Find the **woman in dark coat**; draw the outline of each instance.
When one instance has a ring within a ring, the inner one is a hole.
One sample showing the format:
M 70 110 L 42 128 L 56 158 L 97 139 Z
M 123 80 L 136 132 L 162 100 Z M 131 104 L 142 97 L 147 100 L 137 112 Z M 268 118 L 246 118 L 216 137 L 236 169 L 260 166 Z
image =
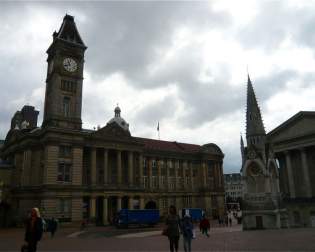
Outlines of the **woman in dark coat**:
M 167 218 L 166 219 L 167 231 L 167 235 L 169 240 L 170 246 L 170 250 L 171 252 L 178 251 L 178 246 L 180 235 L 180 219 L 178 215 L 177 214 L 176 207 L 172 205 L 169 209 L 169 214 Z
M 26 222 L 25 239 L 26 245 L 27 247 L 29 252 L 36 252 L 37 246 L 38 241 L 41 239 L 43 231 L 43 222 L 41 218 L 40 219 L 40 214 L 38 208 L 32 208 L 30 217 Z

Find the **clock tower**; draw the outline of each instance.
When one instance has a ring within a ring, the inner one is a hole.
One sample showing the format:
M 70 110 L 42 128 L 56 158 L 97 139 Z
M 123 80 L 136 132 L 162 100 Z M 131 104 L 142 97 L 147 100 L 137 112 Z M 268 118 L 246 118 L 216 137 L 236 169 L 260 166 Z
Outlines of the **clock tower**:
M 82 123 L 81 117 L 82 103 L 82 90 L 83 78 L 84 56 L 85 50 L 87 49 L 76 27 L 73 16 L 66 15 L 58 32 L 53 32 L 53 41 L 47 51 L 48 56 L 47 60 L 48 64 L 47 73 L 44 112 L 43 127 L 53 127 L 75 129 L 81 129 Z

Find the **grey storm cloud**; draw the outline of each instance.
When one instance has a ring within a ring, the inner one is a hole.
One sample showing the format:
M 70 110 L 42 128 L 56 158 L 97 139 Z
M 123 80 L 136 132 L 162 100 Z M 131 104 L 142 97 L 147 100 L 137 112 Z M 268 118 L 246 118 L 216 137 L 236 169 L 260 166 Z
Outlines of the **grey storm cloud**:
M 149 126 L 150 127 L 155 126 L 157 125 L 157 121 L 161 118 L 172 118 L 174 115 L 174 111 L 176 110 L 176 106 L 175 102 L 172 98 L 171 96 L 166 96 L 162 101 L 158 101 L 154 103 L 152 103 L 148 106 L 144 107 L 139 111 L 138 111 L 136 119 L 133 121 L 138 121 Z
M 283 1 L 258 1 L 257 14 L 250 22 L 240 25 L 230 12 L 213 8 L 213 1 L 177 1 L 167 2 L 163 1 L 115 2 L 70 2 L 0 2 L 0 70 L 1 86 L 0 99 L 2 104 L 0 112 L 0 138 L 4 138 L 9 126 L 12 115 L 26 103 L 30 103 L 43 112 L 44 97 L 33 99 L 33 91 L 45 88 L 46 66 L 46 50 L 51 42 L 53 30 L 58 30 L 65 14 L 74 15 L 77 26 L 83 40 L 88 47 L 85 59 L 85 69 L 91 80 L 87 85 L 90 92 L 83 93 L 83 117 L 87 124 L 104 123 L 112 117 L 114 107 L 101 107 L 107 94 L 93 96 L 93 83 L 100 83 L 114 74 L 121 74 L 129 87 L 137 92 L 175 86 L 176 91 L 157 101 L 152 101 L 132 115 L 132 120 L 141 122 L 141 127 L 156 125 L 157 121 L 172 119 L 178 101 L 184 105 L 185 114 L 177 116 L 177 123 L 194 130 L 205 123 L 245 109 L 246 89 L 246 73 L 244 73 L 244 83 L 232 83 L 233 69 L 226 63 L 215 62 L 205 70 L 203 63 L 205 57 L 211 59 L 211 55 L 204 55 L 196 41 L 177 49 L 174 57 L 165 61 L 162 54 L 174 45 L 174 36 L 179 29 L 187 27 L 191 30 L 193 39 L 200 33 L 219 31 L 223 38 L 231 39 L 245 50 L 258 50 L 268 57 L 276 53 L 284 41 L 288 40 L 297 46 L 314 50 L 315 35 L 314 30 L 315 25 L 314 6 L 296 8 Z M 285 70 L 275 67 L 272 71 L 252 79 L 261 107 L 274 95 L 283 91 L 289 82 L 303 82 L 305 88 L 314 84 L 315 74 L 304 74 L 293 69 Z M 237 168 L 238 146 L 226 148 L 228 166 Z M 48 17 L 50 24 L 49 29 L 29 21 L 39 16 Z M 45 43 L 37 40 L 44 28 L 48 35 Z M 206 71 L 209 80 L 201 80 L 200 75 Z M 157 66 L 156 71 L 152 71 L 152 66 Z M 105 118 L 99 119 L 100 115 Z
M 314 5 L 303 6 L 299 7 L 289 4 L 285 1 L 261 1 L 259 4 L 258 12 L 254 19 L 248 24 L 239 29 L 236 33 L 236 36 L 239 40 L 244 48 L 262 48 L 266 50 L 277 50 L 282 43 L 287 39 L 298 45 L 303 45 L 308 47 L 314 51 L 315 37 L 314 33 L 315 21 L 314 13 L 315 9 Z
M 21 21 L 25 18 L 31 18 L 26 14 L 36 10 L 53 13 L 60 17 L 60 23 L 54 28 L 58 31 L 62 16 L 67 12 L 85 16 L 81 19 L 75 18 L 80 34 L 88 47 L 85 68 L 95 78 L 103 78 L 116 72 L 124 73 L 130 84 L 139 89 L 148 89 L 164 85 L 173 79 L 151 78 L 146 67 L 151 64 L 160 60 L 157 51 L 168 47 L 172 42 L 173 34 L 176 28 L 185 25 L 193 26 L 199 29 L 217 28 L 228 25 L 230 21 L 228 14 L 224 12 L 212 12 L 210 3 L 206 2 L 91 2 L 77 2 L 74 6 L 73 2 L 61 2 L 53 3 L 45 2 L 19 3 L 1 3 L 2 11 L 0 19 L 9 26 L 8 32 L 12 32 L 24 25 Z M 29 97 L 32 90 L 44 84 L 44 76 L 39 76 L 39 69 L 47 65 L 44 61 L 46 56 L 43 50 L 40 58 L 31 59 L 27 49 L 27 41 L 25 41 L 25 55 L 8 55 L 3 52 L 3 60 L 0 64 L 2 84 L 8 96 L 3 93 L 1 98 L 7 103 L 13 96 L 20 99 L 22 103 L 27 101 L 19 97 Z M 11 116 L 14 111 L 21 108 L 10 109 L 7 113 L 6 119 Z M 173 72 L 177 76 L 185 74 L 182 72 Z M 42 107 L 42 103 L 33 105 Z M 34 65 L 30 71 L 30 64 Z M 184 73 L 189 76 L 190 71 Z M 4 31 L 0 34 L 5 37 Z M 19 73 L 15 74 L 18 69 Z

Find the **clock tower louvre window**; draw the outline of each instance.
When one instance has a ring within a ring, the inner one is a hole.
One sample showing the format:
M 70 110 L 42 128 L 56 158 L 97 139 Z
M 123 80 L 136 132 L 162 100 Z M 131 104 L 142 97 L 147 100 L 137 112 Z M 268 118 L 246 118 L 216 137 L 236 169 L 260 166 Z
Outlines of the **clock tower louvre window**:
M 61 90 L 62 90 L 67 92 L 76 93 L 76 82 L 74 81 L 66 80 L 62 79 L 61 82 L 61 87 L 60 85 Z

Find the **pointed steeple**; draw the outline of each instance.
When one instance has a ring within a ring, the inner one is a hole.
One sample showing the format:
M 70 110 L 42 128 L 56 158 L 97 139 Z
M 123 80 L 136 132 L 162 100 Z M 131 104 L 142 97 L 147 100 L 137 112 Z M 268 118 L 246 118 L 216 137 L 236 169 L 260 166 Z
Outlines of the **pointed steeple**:
M 244 142 L 242 136 L 242 135 L 241 133 L 240 140 L 240 146 L 241 152 L 242 164 L 242 168 L 245 160 L 245 151 Z
M 54 32 L 53 35 L 54 41 L 57 39 L 64 41 L 69 42 L 73 44 L 79 45 L 83 47 L 86 47 L 77 29 L 76 25 L 74 21 L 74 17 L 70 15 L 66 14 L 64 18 L 63 17 L 63 22 L 58 32 Z
M 247 91 L 247 101 L 246 122 L 246 132 L 247 144 L 261 144 L 261 137 L 265 137 L 266 133 L 264 127 L 261 114 L 254 91 L 252 83 L 248 74 Z

